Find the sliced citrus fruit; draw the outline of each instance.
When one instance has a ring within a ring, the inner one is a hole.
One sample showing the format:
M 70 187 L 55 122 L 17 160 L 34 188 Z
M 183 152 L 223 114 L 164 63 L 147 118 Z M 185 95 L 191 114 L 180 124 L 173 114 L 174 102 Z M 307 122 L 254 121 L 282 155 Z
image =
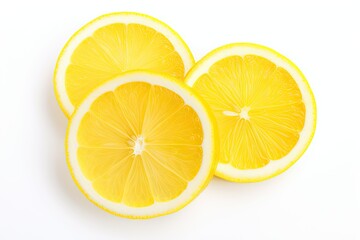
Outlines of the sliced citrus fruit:
M 260 181 L 276 175 L 284 171 L 299 159 L 309 145 L 314 134 L 316 122 L 316 107 L 313 94 L 304 76 L 298 68 L 289 60 L 275 51 L 263 46 L 247 43 L 238 43 L 224 46 L 211 52 L 196 64 L 188 74 L 185 81 L 190 86 L 207 101 L 215 116 L 219 130 L 220 144 L 220 157 L 216 175 L 228 180 L 240 182 L 249 182 Z
M 62 109 L 67 116 L 71 115 L 75 108 L 84 98 L 89 92 L 100 84 L 126 71 L 133 70 L 148 70 L 166 74 L 182 80 L 194 63 L 193 57 L 188 47 L 178 34 L 165 24 L 152 17 L 137 13 L 131 13 L 123 12 L 121 13 L 114 13 L 101 16 L 90 22 L 83 27 L 72 36 L 61 52 L 56 65 L 54 76 L 54 81 L 56 96 Z
M 81 190 L 92 202 L 111 213 L 122 216 L 134 218 L 147 218 L 162 215 L 173 212 L 183 207 L 199 194 L 201 190 L 205 187 L 213 175 L 217 165 L 216 144 L 217 139 L 214 120 L 211 113 L 192 90 L 183 83 L 169 77 L 151 73 L 138 71 L 125 73 L 95 89 L 79 106 L 73 114 L 68 127 L 66 144 L 67 154 L 67 160 L 74 179 Z

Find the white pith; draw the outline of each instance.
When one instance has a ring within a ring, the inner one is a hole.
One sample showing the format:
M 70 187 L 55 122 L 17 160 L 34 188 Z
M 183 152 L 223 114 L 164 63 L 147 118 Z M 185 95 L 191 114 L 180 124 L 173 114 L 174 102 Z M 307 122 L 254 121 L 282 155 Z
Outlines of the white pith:
M 75 108 L 67 94 L 65 83 L 65 77 L 66 69 L 71 61 L 72 54 L 78 45 L 85 39 L 93 34 L 98 29 L 107 25 L 115 23 L 122 23 L 126 24 L 135 23 L 144 25 L 154 29 L 162 34 L 171 42 L 183 61 L 186 74 L 193 64 L 192 57 L 186 47 L 177 34 L 172 31 L 168 26 L 145 15 L 130 13 L 119 13 L 117 14 L 105 15 L 91 22 L 74 35 L 62 51 L 62 55 L 57 64 L 57 67 L 55 75 L 55 87 L 61 102 L 65 111 L 70 115 L 72 114 Z
M 265 179 L 283 171 L 297 161 L 306 149 L 313 136 L 315 125 L 316 114 L 315 105 L 311 89 L 300 71 L 292 65 L 292 63 L 279 54 L 271 50 L 264 47 L 251 44 L 235 44 L 226 48 L 222 48 L 211 53 L 209 57 L 195 65 L 186 78 L 186 83 L 192 87 L 199 77 L 204 74 L 207 73 L 210 67 L 221 59 L 231 56 L 257 55 L 268 59 L 278 66 L 286 69 L 296 82 L 301 92 L 306 109 L 305 121 L 303 129 L 300 134 L 299 140 L 295 146 L 287 155 L 280 159 L 272 160 L 265 166 L 261 168 L 244 170 L 238 169 L 229 164 L 219 163 L 216 170 L 216 175 L 232 179 L 238 181 L 255 181 Z M 228 111 L 224 111 L 224 115 L 233 116 L 238 113 Z M 243 117 L 246 116 L 244 112 Z
M 159 75 L 151 74 L 143 72 L 130 72 L 122 75 L 117 78 L 106 83 L 93 91 L 76 110 L 72 117 L 71 123 L 68 128 L 67 144 L 68 154 L 68 161 L 73 173 L 74 177 L 80 186 L 90 199 L 106 209 L 114 213 L 126 216 L 139 217 L 148 217 L 160 215 L 174 211 L 185 205 L 197 194 L 207 181 L 213 164 L 214 147 L 213 144 L 214 132 L 208 115 L 201 102 L 199 102 L 195 96 L 175 82 Z M 203 128 L 203 141 L 202 145 L 203 151 L 203 155 L 202 164 L 197 174 L 188 184 L 187 188 L 176 198 L 168 202 L 156 202 L 152 205 L 145 207 L 138 208 L 134 207 L 130 207 L 121 203 L 115 203 L 104 198 L 94 190 L 90 181 L 86 179 L 82 173 L 77 160 L 77 150 L 78 146 L 77 137 L 77 132 L 81 121 L 83 117 L 88 111 L 91 105 L 98 97 L 107 92 L 115 90 L 117 87 L 130 82 L 143 82 L 164 87 L 174 92 L 184 99 L 185 104 L 191 106 L 198 115 Z

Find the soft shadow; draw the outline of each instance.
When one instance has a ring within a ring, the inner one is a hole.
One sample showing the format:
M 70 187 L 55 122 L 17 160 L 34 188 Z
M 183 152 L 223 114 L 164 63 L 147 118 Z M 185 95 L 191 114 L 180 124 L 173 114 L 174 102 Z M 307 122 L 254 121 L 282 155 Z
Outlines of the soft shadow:
M 49 156 L 49 172 L 52 172 L 48 176 L 52 178 L 50 180 L 56 190 L 55 192 L 60 192 L 62 199 L 69 206 L 79 212 L 79 211 L 87 217 L 92 216 L 98 218 L 102 214 L 100 210 L 88 201 L 77 188 L 71 177 L 69 170 L 66 163 L 65 150 L 64 144 L 68 120 L 66 116 L 65 116 L 57 102 L 53 88 L 52 73 L 47 74 L 48 79 L 44 88 L 44 92 L 43 96 L 45 97 L 44 102 L 49 123 L 50 122 L 53 138 L 51 142 L 52 146 L 47 146 L 53 151 L 50 151 L 51 156 Z
M 273 189 L 280 188 L 286 182 L 287 176 L 287 172 L 281 174 L 270 179 L 258 182 L 250 183 L 240 183 L 227 181 L 223 179 L 218 177 L 214 177 L 209 186 L 213 190 L 223 194 L 229 195 L 234 197 L 244 195 L 244 194 L 248 195 L 255 194 L 264 193 L 268 191 L 272 191 Z M 287 170 L 290 172 L 292 169 Z

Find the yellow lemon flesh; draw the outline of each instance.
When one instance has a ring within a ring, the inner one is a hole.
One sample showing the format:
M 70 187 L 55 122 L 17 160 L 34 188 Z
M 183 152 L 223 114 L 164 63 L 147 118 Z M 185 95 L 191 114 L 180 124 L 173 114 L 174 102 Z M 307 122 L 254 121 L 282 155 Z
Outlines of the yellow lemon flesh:
M 216 166 L 216 133 L 211 115 L 202 102 L 190 90 L 185 84 L 177 82 L 175 79 L 156 74 L 145 72 L 131 72 L 120 76 L 102 85 L 96 89 L 86 98 L 73 115 L 68 128 L 67 141 L 68 162 L 73 176 L 78 185 L 91 201 L 108 211 L 117 215 L 135 218 L 147 218 L 166 214 L 178 210 L 194 198 L 206 185 L 214 173 Z
M 54 77 L 56 96 L 63 110 L 67 116 L 71 115 L 74 109 L 94 88 L 124 72 L 131 70 L 149 70 L 169 75 L 182 80 L 187 72 L 194 63 L 191 53 L 186 45 L 179 35 L 163 23 L 149 16 L 136 13 L 114 13 L 99 17 L 86 25 L 73 35 L 65 46 L 60 55 L 57 63 Z
M 244 182 L 260 181 L 281 173 L 294 163 L 302 154 L 309 144 L 315 131 L 316 113 L 315 101 L 311 90 L 304 76 L 294 64 L 284 57 L 271 49 L 254 44 L 239 43 L 228 45 L 213 51 L 196 64 L 186 78 L 186 83 L 205 99 L 210 106 L 215 116 L 219 130 L 220 140 L 220 161 L 216 173 L 220 177 L 233 181 Z

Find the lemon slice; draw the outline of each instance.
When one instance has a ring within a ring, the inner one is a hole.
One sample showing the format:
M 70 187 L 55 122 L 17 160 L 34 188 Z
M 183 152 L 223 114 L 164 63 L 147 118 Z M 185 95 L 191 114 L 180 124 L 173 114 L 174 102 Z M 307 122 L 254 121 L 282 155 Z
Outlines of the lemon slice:
M 284 171 L 297 161 L 309 145 L 314 134 L 316 122 L 316 107 L 313 94 L 304 76 L 298 68 L 289 60 L 275 51 L 260 45 L 245 43 L 238 43 L 224 46 L 211 52 L 195 65 L 186 78 L 186 83 L 205 99 L 210 106 L 215 116 L 219 130 L 220 142 L 220 157 L 216 175 L 230 181 L 245 182 L 260 181 L 274 176 Z
M 213 175 L 217 165 L 216 146 L 217 137 L 214 128 L 214 120 L 208 109 L 186 85 L 171 78 L 146 72 L 128 72 L 98 87 L 85 99 L 72 116 L 68 127 L 66 144 L 68 165 L 75 181 L 84 194 L 94 203 L 113 214 L 132 218 L 147 218 L 167 214 L 178 210 L 194 199 L 207 184 Z
M 71 37 L 61 52 L 56 65 L 54 76 L 54 81 L 56 96 L 61 107 L 65 114 L 69 117 L 77 106 L 91 90 L 106 81 L 113 78 L 119 74 L 129 70 L 148 70 L 166 74 L 182 80 L 194 63 L 193 57 L 188 47 L 178 34 L 165 24 L 152 17 L 137 13 L 123 13 L 114 13 L 98 17 L 84 26 Z

